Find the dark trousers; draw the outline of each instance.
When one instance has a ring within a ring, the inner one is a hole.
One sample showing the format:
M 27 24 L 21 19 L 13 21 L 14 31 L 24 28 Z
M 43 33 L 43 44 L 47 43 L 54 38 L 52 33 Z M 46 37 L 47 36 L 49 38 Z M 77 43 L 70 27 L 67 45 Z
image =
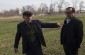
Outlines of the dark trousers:
M 26 55 L 43 55 L 41 46 L 38 46 L 34 47 L 30 47 L 26 53 Z
M 78 55 L 78 48 L 71 47 L 66 45 L 63 45 L 64 50 L 65 54 L 66 55 Z

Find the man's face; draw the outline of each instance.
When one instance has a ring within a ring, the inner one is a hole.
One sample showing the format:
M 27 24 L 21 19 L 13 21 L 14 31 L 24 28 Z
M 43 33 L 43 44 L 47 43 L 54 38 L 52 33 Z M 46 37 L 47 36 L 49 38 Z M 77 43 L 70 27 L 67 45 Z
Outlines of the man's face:
M 73 13 L 71 9 L 66 9 L 65 14 L 66 12 L 66 17 L 69 18 L 73 17 L 75 13 Z
M 31 17 L 27 16 L 23 16 L 23 19 L 27 22 L 31 21 Z

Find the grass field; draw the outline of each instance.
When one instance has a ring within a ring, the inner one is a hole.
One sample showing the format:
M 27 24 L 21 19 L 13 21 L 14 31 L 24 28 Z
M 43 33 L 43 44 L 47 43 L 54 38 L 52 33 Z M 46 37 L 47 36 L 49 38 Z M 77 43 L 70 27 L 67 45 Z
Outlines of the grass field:
M 16 54 L 14 54 L 14 52 L 13 48 L 14 46 L 13 47 L 15 35 L 16 31 L 16 27 L 18 23 L 22 21 L 24 19 L 18 18 L 20 17 L 16 18 L 17 17 L 13 18 L 10 18 L 6 19 L 8 18 L 5 19 L 1 18 L 0 21 L 0 55 L 22 55 L 22 50 L 21 46 L 22 48 L 21 42 L 20 40 L 19 48 L 19 52 Z M 44 34 L 47 45 L 47 48 L 46 48 L 42 46 L 44 55 L 64 55 L 64 53 L 62 45 L 60 45 L 60 32 L 61 28 L 57 28 L 51 29 L 52 28 L 46 29 L 47 28 L 43 29 L 43 34 Z M 37 16 L 33 18 L 38 19 L 42 21 L 43 22 L 47 22 L 58 23 L 56 22 L 63 24 L 63 21 L 65 17 L 64 15 L 57 15 L 59 16 L 55 15 L 57 16 Z M 79 55 L 85 55 L 85 36 L 84 36 L 82 44 L 81 43 L 81 48 L 79 50 Z M 85 32 L 85 16 L 79 16 L 77 17 L 81 19 L 79 20 L 82 20 L 84 25 L 84 34 Z

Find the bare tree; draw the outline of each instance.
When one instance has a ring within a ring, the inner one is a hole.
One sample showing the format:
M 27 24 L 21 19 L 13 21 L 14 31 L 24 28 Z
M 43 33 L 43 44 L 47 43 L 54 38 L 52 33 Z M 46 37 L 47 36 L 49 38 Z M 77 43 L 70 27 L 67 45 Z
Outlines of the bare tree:
M 53 3 L 51 5 L 50 3 L 49 10 L 50 14 L 53 14 L 55 10 L 55 5 L 57 4 Z
M 83 4 L 84 6 L 84 2 L 82 0 L 79 4 L 79 12 L 81 12 L 83 7 L 84 7 Z
M 13 16 L 18 16 L 19 14 L 19 8 L 15 8 L 17 9 L 10 9 L 9 11 L 5 10 L 2 12 L 0 12 L 0 16 L 6 17 Z
M 41 7 L 38 7 L 37 12 L 37 14 L 41 14 L 42 12 L 42 11 Z
M 26 10 L 25 5 L 23 8 L 22 6 L 21 12 L 27 11 Z
M 30 11 L 33 12 L 34 15 L 36 15 L 36 6 L 32 5 L 31 6 L 30 10 L 31 9 Z
M 47 14 L 48 12 L 48 8 L 47 4 L 43 3 L 41 3 L 39 8 L 38 8 L 37 12 L 41 14 Z
M 56 2 L 59 13 L 62 12 L 62 9 L 65 2 L 65 0 L 60 0 Z
M 72 0 L 73 7 L 76 8 L 77 8 L 79 0 Z
M 16 15 L 20 15 L 20 11 L 19 8 L 15 8 L 17 9 L 15 11 Z
M 36 6 L 32 5 L 29 5 L 22 7 L 22 12 L 26 11 L 30 11 L 34 13 L 35 15 L 36 10 Z
M 71 4 L 67 1 L 67 2 L 64 3 L 65 9 Z

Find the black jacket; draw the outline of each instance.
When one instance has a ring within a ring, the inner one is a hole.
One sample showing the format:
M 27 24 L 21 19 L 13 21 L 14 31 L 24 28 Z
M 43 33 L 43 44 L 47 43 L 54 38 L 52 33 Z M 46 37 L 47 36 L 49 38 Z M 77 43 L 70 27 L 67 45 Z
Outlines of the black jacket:
M 72 47 L 77 48 L 75 47 L 79 48 L 82 41 L 83 35 L 83 26 L 82 22 L 74 17 L 74 19 L 73 17 L 67 25 L 66 20 L 65 18 L 64 23 L 64 24 L 61 30 L 61 44 L 67 45 L 68 47 Z
M 33 27 L 34 25 L 34 30 L 36 35 L 38 38 L 40 42 L 40 44 L 41 44 L 46 47 L 46 45 L 42 31 L 41 27 L 42 28 L 57 28 L 58 27 L 57 23 L 43 23 L 38 20 L 32 20 L 32 23 L 34 23 Z M 19 41 L 21 36 L 22 36 L 22 43 L 23 53 L 25 53 L 27 51 L 28 47 L 26 43 L 26 42 L 25 38 L 26 40 L 25 36 L 26 28 L 25 29 L 26 23 L 24 22 L 22 22 L 18 24 L 17 27 L 17 31 L 15 39 L 14 48 L 18 48 Z

